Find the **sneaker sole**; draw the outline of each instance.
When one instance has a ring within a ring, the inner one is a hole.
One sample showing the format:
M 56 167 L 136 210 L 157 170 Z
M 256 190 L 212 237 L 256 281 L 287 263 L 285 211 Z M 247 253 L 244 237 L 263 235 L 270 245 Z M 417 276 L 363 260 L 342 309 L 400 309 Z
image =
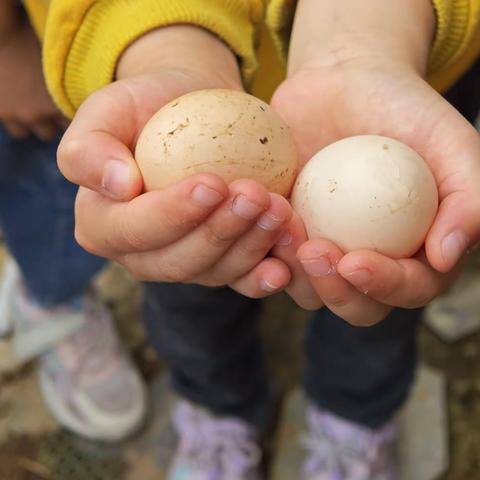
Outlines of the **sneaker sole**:
M 121 430 L 109 431 L 106 428 L 102 429 L 96 428 L 90 424 L 84 419 L 75 414 L 57 393 L 53 384 L 46 373 L 40 369 L 39 376 L 39 380 L 41 389 L 45 403 L 53 417 L 64 427 L 74 433 L 86 438 L 107 443 L 113 443 L 121 441 L 130 436 L 142 426 L 146 411 L 146 396 L 144 391 L 142 402 L 142 406 L 139 410 L 140 413 L 132 416 L 132 419 L 128 422 L 128 426 Z

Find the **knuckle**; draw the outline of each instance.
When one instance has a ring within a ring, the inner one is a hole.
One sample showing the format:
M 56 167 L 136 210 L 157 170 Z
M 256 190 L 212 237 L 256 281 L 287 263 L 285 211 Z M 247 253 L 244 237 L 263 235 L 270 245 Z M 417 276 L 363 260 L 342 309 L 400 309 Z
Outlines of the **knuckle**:
M 191 274 L 177 264 L 171 264 L 166 266 L 160 266 L 158 269 L 158 278 L 160 278 L 164 281 L 168 283 L 185 283 L 191 280 Z
M 323 307 L 323 303 L 319 300 L 315 299 L 298 299 L 300 300 L 295 300 L 298 306 L 303 309 L 309 311 L 316 311 Z
M 178 208 L 173 209 L 171 208 L 162 208 L 162 224 L 170 231 L 181 231 L 186 230 L 190 231 L 192 229 L 197 225 L 195 221 L 190 218 L 186 212 L 182 211 Z
M 36 111 L 25 110 L 20 112 L 19 113 L 18 118 L 19 122 L 28 125 L 34 124 L 37 120 L 37 115 Z
M 74 165 L 79 159 L 80 154 L 81 156 L 82 148 L 80 142 L 76 140 L 71 140 L 67 141 L 63 140 L 59 145 L 57 149 L 57 163 L 59 168 L 62 173 L 67 179 L 71 181 L 75 181 L 72 169 L 72 165 Z
M 119 236 L 124 244 L 127 250 L 136 251 L 143 251 L 147 250 L 147 243 L 145 239 L 137 230 L 132 223 L 132 216 L 128 214 L 123 215 L 119 224 Z
M 99 255 L 102 253 L 98 247 L 95 244 L 83 230 L 77 226 L 75 226 L 74 233 L 74 237 L 77 243 L 85 250 L 89 253 L 95 255 Z
M 239 256 L 247 258 L 262 258 L 266 256 L 272 245 L 261 245 L 252 243 L 244 242 L 239 242 L 238 246 L 238 250 Z
M 377 319 L 374 320 L 371 318 L 366 319 L 362 317 L 363 318 L 347 318 L 344 320 L 352 326 L 357 327 L 367 327 L 372 326 L 380 322 L 381 321 L 380 319 L 376 320 Z
M 345 296 L 331 296 L 326 302 L 327 304 L 337 308 L 342 308 L 348 305 L 349 301 Z
M 206 240 L 209 245 L 219 249 L 226 247 L 232 243 L 238 236 L 227 230 L 229 229 L 220 230 L 216 227 L 211 225 L 207 222 L 205 225 L 205 236 Z
M 212 269 L 209 275 L 209 281 L 212 285 L 217 287 L 232 283 L 237 279 L 237 275 L 235 275 L 232 269 L 219 265 L 215 265 Z
M 167 283 L 185 283 L 191 280 L 191 276 L 181 267 L 175 264 L 165 263 L 163 259 L 159 258 L 148 262 L 148 267 L 146 267 L 145 259 L 140 255 L 133 253 L 128 253 L 120 255 L 116 259 L 116 261 L 125 267 L 134 278 L 139 281 L 159 281 Z
M 408 304 L 408 308 L 419 308 L 424 306 L 431 302 L 434 298 L 433 295 L 426 294 L 423 292 L 418 292 L 420 293 L 416 293 L 409 301 Z
M 125 255 L 118 256 L 115 260 L 125 268 L 135 280 L 140 281 L 140 282 L 154 280 L 147 275 L 137 262 L 134 261 L 129 254 L 123 254 Z
M 266 292 L 258 292 L 253 288 L 250 290 L 248 289 L 237 292 L 240 293 L 244 296 L 250 299 L 254 300 L 258 300 L 263 298 L 266 296 Z

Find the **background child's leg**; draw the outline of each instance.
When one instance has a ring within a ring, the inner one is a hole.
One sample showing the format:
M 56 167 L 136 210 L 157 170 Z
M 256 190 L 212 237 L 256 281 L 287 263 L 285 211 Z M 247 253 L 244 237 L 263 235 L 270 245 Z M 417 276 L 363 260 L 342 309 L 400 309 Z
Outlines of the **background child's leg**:
M 20 267 L 26 289 L 17 286 L 8 297 L 10 305 L 3 305 L 4 316 L 11 314 L 14 321 L 14 333 L 13 344 L 18 356 L 24 360 L 37 358 L 40 382 L 44 399 L 52 414 L 62 425 L 83 436 L 106 441 L 115 441 L 128 435 L 139 426 L 146 411 L 146 397 L 142 379 L 120 343 L 111 314 L 94 295 L 85 292 L 94 274 L 105 264 L 104 260 L 88 254 L 74 240 L 74 205 L 77 188 L 65 180 L 56 166 L 56 150 L 58 142 L 43 143 L 32 137 L 22 141 L 12 140 L 0 129 L 0 222 L 9 248 Z
M 105 261 L 86 252 L 74 240 L 74 219 L 73 210 L 77 187 L 66 181 L 58 170 L 56 163 L 56 149 L 59 141 L 44 143 L 32 137 L 19 141 L 10 138 L 3 129 L 0 129 L 0 222 L 9 249 L 19 264 L 29 291 L 39 301 L 47 305 L 54 305 L 62 303 L 81 293 L 91 280 L 92 276 L 104 265 Z
M 172 371 L 173 386 L 177 393 L 194 403 L 207 408 L 214 414 L 242 418 L 262 429 L 270 419 L 271 392 L 264 365 L 262 348 L 257 330 L 259 318 L 259 302 L 246 298 L 226 288 L 211 288 L 189 285 L 159 284 L 147 284 L 146 318 L 150 340 L 162 359 L 166 360 Z

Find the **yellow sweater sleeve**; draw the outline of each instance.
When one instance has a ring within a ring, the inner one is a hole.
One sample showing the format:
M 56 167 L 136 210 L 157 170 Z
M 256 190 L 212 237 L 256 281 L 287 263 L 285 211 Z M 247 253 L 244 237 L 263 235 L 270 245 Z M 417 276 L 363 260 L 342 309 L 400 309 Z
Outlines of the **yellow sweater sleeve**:
M 250 83 L 257 67 L 255 48 L 258 27 L 264 15 L 264 0 L 74 0 L 26 0 L 26 6 L 43 39 L 44 47 L 44 66 L 48 87 L 60 107 L 68 116 L 72 116 L 81 103 L 94 91 L 113 81 L 117 61 L 121 54 L 133 41 L 152 29 L 179 23 L 195 24 L 215 33 L 227 43 L 239 57 L 245 81 Z M 39 20 L 47 7 L 46 23 Z
M 432 0 L 437 20 L 437 29 L 429 66 L 429 81 L 437 89 L 442 92 L 448 89 L 472 64 L 480 54 L 480 0 Z M 296 4 L 296 0 L 270 0 L 267 11 L 267 23 L 272 32 L 275 44 L 283 59 L 286 59 L 289 39 Z

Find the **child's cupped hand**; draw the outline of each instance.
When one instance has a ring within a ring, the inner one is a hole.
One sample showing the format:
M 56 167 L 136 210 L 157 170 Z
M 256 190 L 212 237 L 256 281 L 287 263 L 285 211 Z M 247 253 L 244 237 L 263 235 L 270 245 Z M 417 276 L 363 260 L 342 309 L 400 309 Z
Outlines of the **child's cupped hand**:
M 76 236 L 80 244 L 90 252 L 115 260 L 123 265 L 137 278 L 150 281 L 193 283 L 211 286 L 229 285 L 240 293 L 252 297 L 263 297 L 283 288 L 290 280 L 289 270 L 281 260 L 264 257 L 281 236 L 292 215 L 291 207 L 285 199 L 269 192 L 258 183 L 248 180 L 240 180 L 228 185 L 216 175 L 202 174 L 191 177 L 162 191 L 143 192 L 143 181 L 132 153 L 142 128 L 154 113 L 171 100 L 189 92 L 209 88 L 242 88 L 236 59 L 227 47 L 212 35 L 196 27 L 177 26 L 163 29 L 145 36 L 130 47 L 121 59 L 117 73 L 119 80 L 94 94 L 80 107 L 59 148 L 58 159 L 61 170 L 68 179 L 81 186 L 76 203 Z M 158 50 L 165 52 L 159 59 Z
M 302 221 L 296 215 L 290 224 L 292 242 L 287 246 L 277 246 L 273 255 L 289 265 L 293 276 L 287 291 L 304 308 L 315 309 L 324 304 L 341 317 L 354 325 L 371 325 L 383 319 L 393 307 L 415 308 L 423 306 L 446 289 L 454 279 L 463 256 L 480 239 L 480 138 L 476 130 L 445 100 L 414 71 L 397 64 L 359 57 L 340 62 L 333 66 L 317 65 L 298 69 L 278 90 L 272 101 L 273 107 L 290 125 L 304 163 L 323 147 L 345 137 L 366 134 L 383 135 L 397 139 L 411 146 L 427 161 L 437 182 L 440 203 L 438 213 L 425 241 L 425 248 L 414 258 L 393 260 L 373 251 L 356 251 L 345 254 L 333 243 L 324 239 L 307 240 Z

